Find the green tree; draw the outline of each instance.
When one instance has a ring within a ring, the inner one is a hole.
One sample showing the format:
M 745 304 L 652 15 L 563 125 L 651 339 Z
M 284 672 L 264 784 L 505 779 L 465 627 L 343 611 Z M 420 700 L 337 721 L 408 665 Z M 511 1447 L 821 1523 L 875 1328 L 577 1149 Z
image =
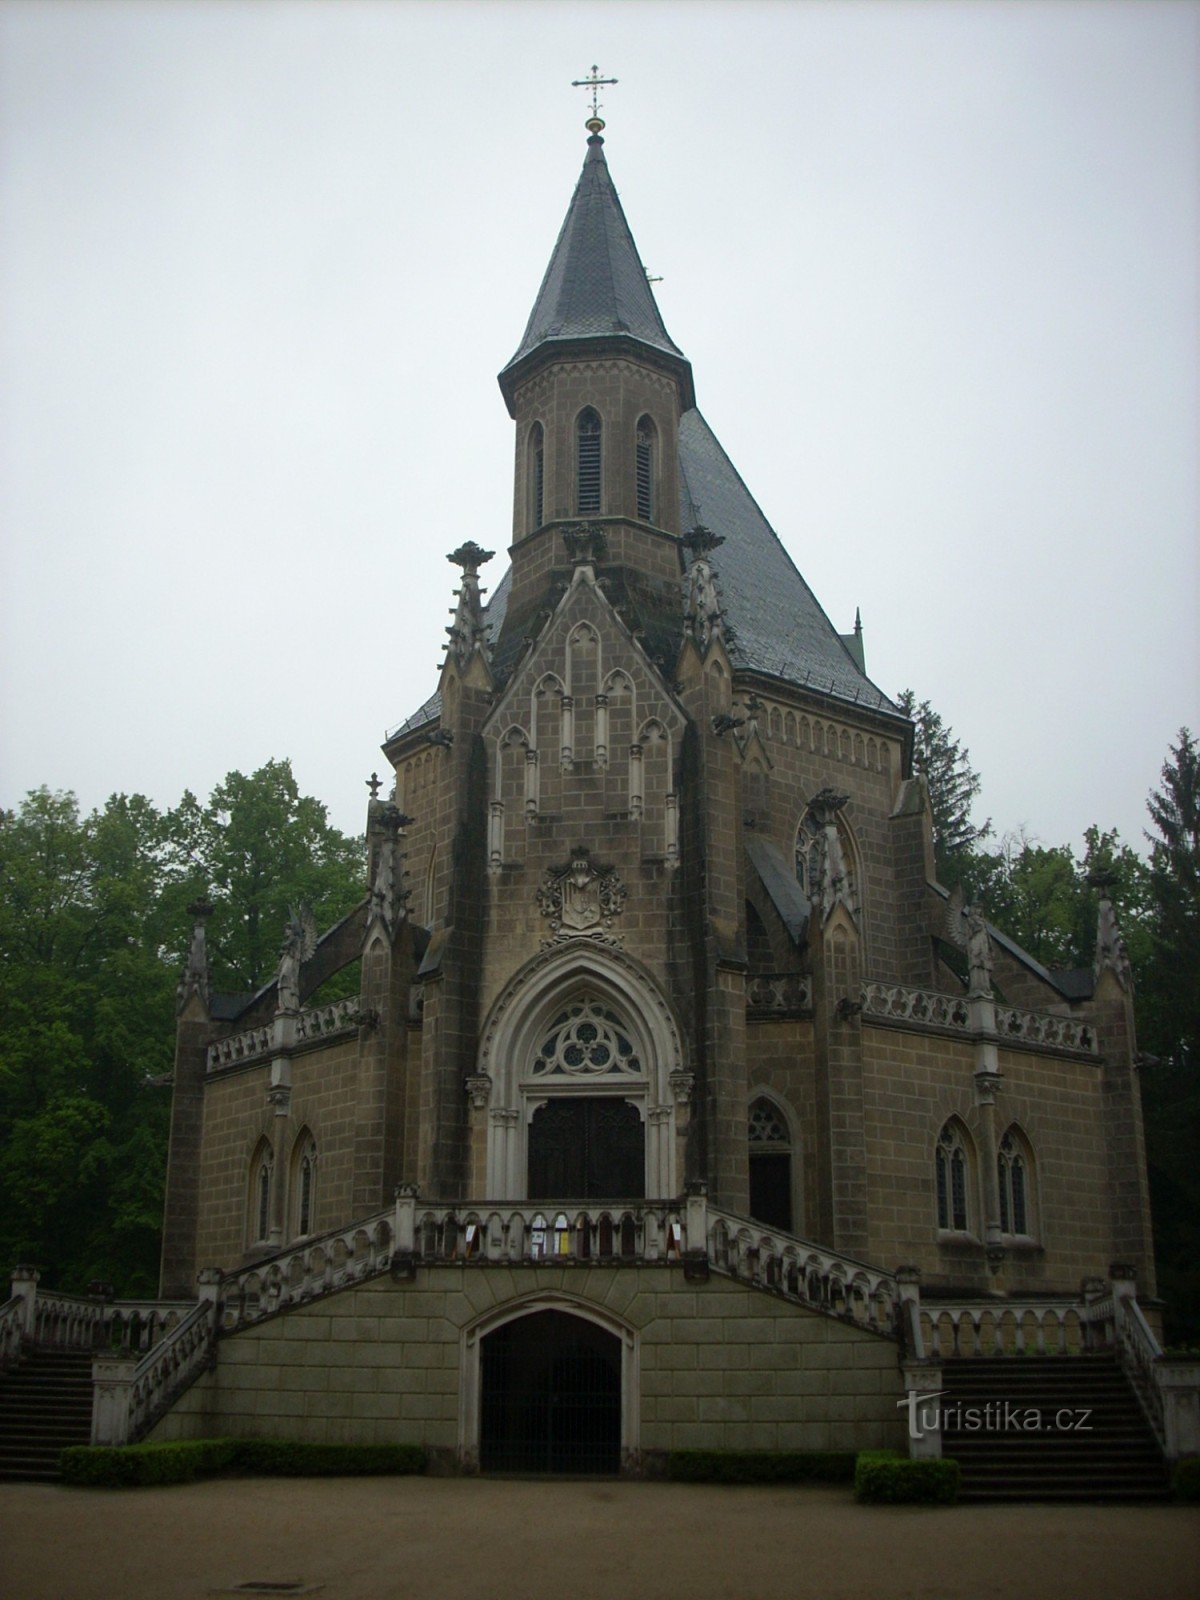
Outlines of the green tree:
M 193 868 L 196 886 L 206 889 L 216 908 L 212 928 L 216 985 L 250 993 L 274 976 L 289 910 L 304 901 L 312 906 L 319 927 L 326 928 L 350 910 L 363 894 L 364 853 L 362 841 L 350 839 L 330 825 L 325 805 L 300 793 L 288 761 L 272 761 L 249 776 L 234 771 L 217 787 L 199 819 L 188 816 L 183 826 L 193 829 Z M 184 796 L 189 812 L 195 802 Z
M 289 906 L 307 900 L 324 928 L 348 911 L 363 893 L 362 845 L 331 828 L 322 804 L 300 795 L 288 762 L 272 762 L 248 777 L 231 772 L 204 807 L 190 793 L 163 815 L 142 795 L 116 795 L 86 818 L 73 795 L 36 790 L 17 809 L 0 813 L 0 1262 L 36 1261 L 50 1284 L 77 1289 L 98 1277 L 131 1294 L 155 1292 L 169 1108 L 165 1082 L 173 1057 L 175 983 L 191 928 L 184 907 L 197 892 L 209 891 L 219 907 L 212 929 L 216 986 L 252 990 L 272 975 Z
M 914 764 L 924 771 L 929 788 L 935 856 L 940 881 L 951 887 L 958 883 L 967 858 L 992 831 L 990 818 L 978 826 L 971 821 L 972 806 L 981 789 L 981 779 L 970 765 L 969 752 L 927 700 L 917 703 L 912 689 L 904 689 L 897 698 L 897 705 L 915 723 Z
M 1152 792 L 1147 803 L 1156 832 L 1146 834 L 1150 844 L 1149 956 L 1139 995 L 1139 1041 L 1143 1050 L 1142 1091 L 1160 1292 L 1166 1303 L 1165 1324 L 1169 1341 L 1200 1343 L 1200 1083 L 1200 753 L 1189 730 L 1183 728 L 1162 769 L 1160 788 Z

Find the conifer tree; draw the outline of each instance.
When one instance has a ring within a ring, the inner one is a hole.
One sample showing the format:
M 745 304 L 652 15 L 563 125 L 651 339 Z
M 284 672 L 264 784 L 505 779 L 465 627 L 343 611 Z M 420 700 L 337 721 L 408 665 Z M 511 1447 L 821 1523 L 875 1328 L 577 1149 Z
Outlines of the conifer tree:
M 970 765 L 969 752 L 927 700 L 917 703 L 912 689 L 904 689 L 898 697 L 899 708 L 915 723 L 914 763 L 926 775 L 930 796 L 935 854 L 940 880 L 952 887 L 958 880 L 963 859 L 992 832 L 990 818 L 977 826 L 971 820 L 972 805 L 981 788 L 981 778 Z

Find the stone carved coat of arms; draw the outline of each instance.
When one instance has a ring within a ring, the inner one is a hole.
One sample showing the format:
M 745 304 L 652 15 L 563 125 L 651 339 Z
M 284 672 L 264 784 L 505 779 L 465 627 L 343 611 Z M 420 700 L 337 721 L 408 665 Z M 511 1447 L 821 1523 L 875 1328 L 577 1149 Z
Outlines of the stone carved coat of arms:
M 613 919 L 621 913 L 627 892 L 615 869 L 594 863 L 587 848 L 580 846 L 563 867 L 548 870 L 536 895 L 542 915 L 550 919 L 552 942 L 573 937 L 588 936 L 616 943 L 609 932 Z

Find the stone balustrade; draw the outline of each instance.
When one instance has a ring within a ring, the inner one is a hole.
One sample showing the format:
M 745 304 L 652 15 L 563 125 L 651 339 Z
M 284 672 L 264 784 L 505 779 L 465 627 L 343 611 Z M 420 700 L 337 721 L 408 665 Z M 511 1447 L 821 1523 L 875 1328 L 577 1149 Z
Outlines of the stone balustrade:
M 1131 1381 L 1140 1404 L 1160 1443 L 1166 1446 L 1168 1431 L 1164 1414 L 1164 1398 L 1159 1382 L 1159 1370 L 1163 1352 L 1134 1295 L 1132 1283 L 1126 1294 L 1124 1283 L 1115 1284 L 1116 1328 L 1117 1342 L 1122 1364 Z
M 25 1326 L 25 1303 L 22 1298 L 15 1296 L 0 1306 L 0 1370 L 15 1364 L 19 1357 Z
M 940 1028 L 969 1031 L 971 1027 L 970 1007 L 965 996 L 951 996 L 929 990 L 872 982 L 862 985 L 863 1017 L 919 1023 Z
M 216 1041 L 209 1046 L 207 1054 L 207 1069 L 211 1071 L 251 1061 L 270 1054 L 274 1038 L 273 1024 L 264 1024 Z
M 356 995 L 301 1011 L 297 1019 L 297 1033 L 301 1040 L 309 1041 L 358 1028 L 362 997 Z
M 391 1263 L 394 1239 L 394 1213 L 389 1209 L 347 1227 L 308 1239 L 265 1260 L 221 1277 L 218 1324 L 221 1334 L 231 1333 L 271 1315 L 385 1271 Z
M 811 1309 L 842 1317 L 874 1332 L 895 1337 L 897 1328 L 898 1287 L 895 1276 L 797 1237 L 763 1228 L 760 1223 L 707 1207 L 706 1258 L 715 1270 L 774 1292 Z
M 995 1025 L 998 1036 L 1003 1040 L 1094 1054 L 1098 1054 L 1098 1043 L 1093 1029 L 1087 1022 L 1071 1017 L 1047 1013 L 1030 1012 L 997 1005 L 995 1009 Z
M 930 990 L 873 982 L 863 983 L 861 994 L 864 1018 L 907 1023 L 977 1035 L 982 1031 L 992 1033 L 1000 1041 L 1095 1055 L 1098 1051 L 1097 1036 L 1089 1023 L 1081 1019 L 1049 1013 L 1026 1011 L 985 1001 L 985 1005 L 995 1020 L 991 1028 L 974 1016 L 972 1001 L 965 995 L 953 996 Z
M 747 1011 L 750 1015 L 762 1018 L 774 1016 L 792 1016 L 812 1009 L 811 978 L 807 975 L 780 972 L 751 974 L 747 979 L 746 986 Z
M 361 997 L 356 995 L 292 1013 L 295 1022 L 294 1037 L 296 1043 L 310 1043 L 358 1028 L 361 1014 Z M 267 1057 L 275 1051 L 278 1043 L 275 1022 L 262 1024 L 213 1042 L 207 1051 L 207 1068 L 210 1072 Z
M 1092 1325 L 1087 1304 L 1075 1297 L 1033 1302 L 991 1300 L 953 1303 L 922 1301 L 920 1308 L 920 1328 L 925 1353 L 935 1359 L 1056 1354 L 1074 1354 L 1103 1346 L 1103 1333 Z
M 680 1261 L 685 1245 L 684 1214 L 679 1202 L 663 1201 L 624 1202 L 474 1203 L 461 1206 L 413 1206 L 411 1222 L 411 1258 L 421 1263 L 535 1264 L 540 1263 L 666 1263 Z M 402 1214 L 396 1231 L 401 1238 L 409 1228 Z

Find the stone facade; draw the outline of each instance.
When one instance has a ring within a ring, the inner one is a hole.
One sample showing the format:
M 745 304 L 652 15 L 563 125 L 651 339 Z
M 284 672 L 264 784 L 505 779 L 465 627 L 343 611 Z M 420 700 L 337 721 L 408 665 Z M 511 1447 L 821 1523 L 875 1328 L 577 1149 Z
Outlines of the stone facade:
M 200 915 L 181 1001 L 162 1292 L 187 1296 L 200 1269 L 238 1269 L 387 1209 L 401 1184 L 440 1204 L 669 1200 L 703 1192 L 727 1214 L 881 1269 L 918 1268 L 926 1295 L 1064 1296 L 1121 1262 L 1154 1289 L 1128 972 L 1114 960 L 1091 982 L 1047 973 L 934 882 L 928 792 L 912 765 L 912 726 L 865 675 L 861 637 L 836 634 L 695 409 L 690 368 L 663 330 L 593 132 L 583 177 L 519 354 L 500 377 L 516 434 L 511 566 L 485 609 L 478 575 L 490 553 L 468 542 L 449 557 L 462 571 L 438 693 L 383 746 L 395 777 L 368 808 L 368 891 L 357 912 L 309 948 L 298 929 L 277 981 L 236 1012 L 207 993 Z M 222 1341 L 219 1369 L 194 1388 L 164 1429 L 249 1427 L 326 1438 L 418 1437 L 471 1459 L 467 1357 L 473 1318 L 567 1290 L 606 1312 L 639 1354 L 622 1376 L 626 1449 L 804 1447 L 891 1441 L 899 1379 L 897 1327 L 864 1330 L 771 1296 L 772 1283 L 688 1282 L 677 1264 L 571 1274 L 499 1264 L 437 1268 L 428 1283 L 378 1281 L 295 1308 Z M 362 959 L 361 995 L 322 1007 L 322 985 L 339 968 Z M 550 303 L 574 273 L 575 295 Z

